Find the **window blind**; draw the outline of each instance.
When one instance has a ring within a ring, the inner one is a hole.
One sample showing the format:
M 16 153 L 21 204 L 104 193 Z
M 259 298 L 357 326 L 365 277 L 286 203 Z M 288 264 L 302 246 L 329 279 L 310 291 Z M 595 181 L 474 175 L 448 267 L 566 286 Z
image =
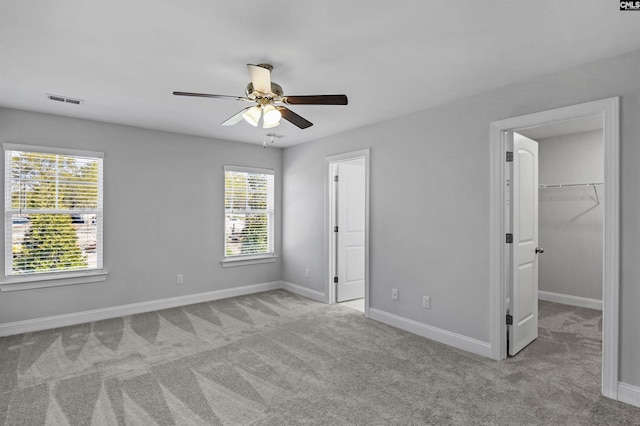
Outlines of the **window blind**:
M 274 254 L 274 170 L 229 166 L 225 166 L 225 258 L 251 255 Z
M 5 276 L 72 271 L 102 269 L 103 163 L 102 154 L 82 151 L 62 150 L 9 144 L 5 144 Z

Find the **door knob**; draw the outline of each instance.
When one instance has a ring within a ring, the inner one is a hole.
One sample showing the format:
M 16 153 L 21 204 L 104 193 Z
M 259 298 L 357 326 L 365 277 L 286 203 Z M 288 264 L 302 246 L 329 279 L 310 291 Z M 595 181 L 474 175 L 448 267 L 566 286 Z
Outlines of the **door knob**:
M 544 253 L 544 249 L 542 248 L 538 247 L 535 249 L 535 253 L 538 254 L 538 253 L 540 254 Z

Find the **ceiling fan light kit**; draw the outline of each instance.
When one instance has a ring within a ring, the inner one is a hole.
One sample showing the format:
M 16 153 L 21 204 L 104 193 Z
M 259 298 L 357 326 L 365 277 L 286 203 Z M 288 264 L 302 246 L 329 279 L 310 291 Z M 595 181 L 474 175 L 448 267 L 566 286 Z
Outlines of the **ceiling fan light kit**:
M 290 110 L 284 105 L 348 105 L 348 98 L 345 94 L 333 95 L 319 95 L 283 96 L 283 91 L 281 86 L 271 81 L 271 71 L 273 67 L 269 64 L 261 64 L 257 65 L 247 64 L 248 69 L 251 80 L 246 87 L 244 97 L 187 92 L 173 92 L 174 95 L 228 99 L 255 103 L 255 105 L 244 109 L 221 123 L 224 127 L 234 125 L 243 119 L 256 128 L 262 117 L 263 129 L 273 128 L 280 124 L 281 119 L 284 119 L 301 129 L 306 129 L 314 124 Z
M 262 112 L 258 106 L 253 106 L 243 112 L 242 116 L 245 120 L 247 122 L 253 126 L 256 127 L 258 126 L 261 115 Z
M 280 125 L 280 123 L 279 121 L 272 124 L 269 124 L 265 122 L 263 122 L 263 129 L 269 129 L 274 128 Z
M 263 107 L 263 119 L 264 125 L 272 125 L 279 124 L 282 115 L 271 103 Z

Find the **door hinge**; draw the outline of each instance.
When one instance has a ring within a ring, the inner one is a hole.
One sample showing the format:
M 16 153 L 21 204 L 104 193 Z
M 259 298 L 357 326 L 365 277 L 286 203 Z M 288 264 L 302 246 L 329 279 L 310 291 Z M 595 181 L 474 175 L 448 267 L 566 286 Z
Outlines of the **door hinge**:
M 338 277 L 336 277 L 338 276 L 334 277 L 333 282 L 337 284 L 338 282 Z
M 339 182 L 339 177 L 340 176 L 336 175 L 334 177 L 334 182 Z
M 506 162 L 513 162 L 513 155 L 514 153 L 510 151 L 507 151 L 506 154 Z
M 506 317 L 506 324 L 509 325 L 513 325 L 513 319 L 512 315 L 507 314 Z
M 336 232 L 337 234 L 338 230 L 338 226 L 334 226 L 334 232 Z
M 506 236 L 506 243 L 509 244 L 513 243 L 513 234 L 509 233 L 507 233 Z

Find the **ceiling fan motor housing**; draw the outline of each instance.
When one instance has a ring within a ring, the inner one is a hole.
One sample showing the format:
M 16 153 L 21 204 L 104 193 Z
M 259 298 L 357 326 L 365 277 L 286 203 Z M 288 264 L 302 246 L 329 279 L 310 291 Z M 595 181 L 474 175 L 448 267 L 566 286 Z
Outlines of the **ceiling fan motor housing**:
M 253 82 L 249 82 L 245 90 L 246 96 L 251 97 L 272 97 L 270 98 L 278 97 L 282 97 L 283 93 L 282 87 L 278 83 L 271 82 L 271 93 L 267 94 L 258 92 L 254 90 Z

